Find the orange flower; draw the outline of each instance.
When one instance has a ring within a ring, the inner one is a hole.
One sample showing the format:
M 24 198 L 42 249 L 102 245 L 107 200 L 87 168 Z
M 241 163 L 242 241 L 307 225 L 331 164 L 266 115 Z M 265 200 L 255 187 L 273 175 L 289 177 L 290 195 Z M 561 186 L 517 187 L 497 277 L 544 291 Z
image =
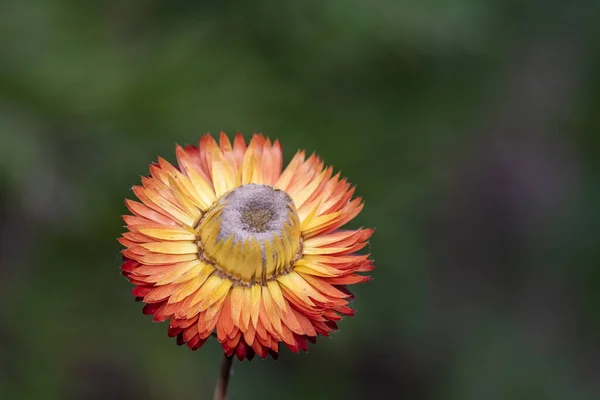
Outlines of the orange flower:
M 354 254 L 367 245 L 373 229 L 343 230 L 338 229 L 358 215 L 363 206 L 360 198 L 352 199 L 355 189 L 313 154 L 307 160 L 303 151 L 298 152 L 283 172 L 281 146 L 255 134 L 248 146 L 239 133 L 232 146 L 226 134 L 221 132 L 219 145 L 209 134 L 201 138 L 199 146 L 176 147 L 178 168 L 161 158 L 150 166 L 150 177 L 142 178 L 142 186 L 133 186 L 133 192 L 141 202 L 125 200 L 132 215 L 123 216 L 128 231 L 118 240 L 124 246 L 122 272 L 136 287 L 132 290 L 136 299 L 145 303 L 144 314 L 154 315 L 155 322 L 170 320 L 168 334 L 194 350 L 199 349 L 211 334 L 215 333 L 227 356 L 237 355 L 240 360 L 258 355 L 264 359 L 269 353 L 276 359 L 280 341 L 295 352 L 307 349 L 306 339 L 314 343 L 317 335 L 327 336 L 338 327 L 335 322 L 354 311 L 347 306 L 352 297 L 345 285 L 367 281 L 368 277 L 356 273 L 371 271 L 374 267 L 368 255 Z

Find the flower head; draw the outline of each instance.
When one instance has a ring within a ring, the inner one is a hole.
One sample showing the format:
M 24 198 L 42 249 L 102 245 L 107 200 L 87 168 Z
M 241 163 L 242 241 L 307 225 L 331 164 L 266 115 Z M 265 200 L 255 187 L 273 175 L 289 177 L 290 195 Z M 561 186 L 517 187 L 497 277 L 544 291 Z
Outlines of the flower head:
M 124 245 L 122 271 L 135 286 L 132 294 L 145 303 L 143 313 L 154 316 L 155 322 L 170 320 L 168 334 L 192 349 L 199 349 L 213 332 L 228 356 L 235 354 L 240 359 L 278 354 L 280 341 L 295 352 L 307 349 L 306 340 L 314 342 L 317 335 L 327 336 L 338 327 L 335 322 L 354 311 L 347 306 L 352 296 L 345 286 L 365 281 L 369 278 L 359 274 L 375 268 L 368 256 L 355 253 L 367 245 L 372 229 L 344 230 L 339 229 L 357 215 L 363 206 L 360 198 L 353 198 L 354 188 L 313 154 L 307 160 L 303 151 L 299 151 L 283 171 L 281 146 L 256 134 L 247 146 L 241 135 L 236 135 L 233 146 L 225 134 L 221 132 L 219 145 L 210 135 L 202 136 L 199 146 L 176 147 L 178 168 L 161 158 L 150 166 L 150 177 L 142 178 L 142 185 L 132 188 L 139 201 L 125 200 L 132 215 L 123 216 L 128 230 L 119 240 Z

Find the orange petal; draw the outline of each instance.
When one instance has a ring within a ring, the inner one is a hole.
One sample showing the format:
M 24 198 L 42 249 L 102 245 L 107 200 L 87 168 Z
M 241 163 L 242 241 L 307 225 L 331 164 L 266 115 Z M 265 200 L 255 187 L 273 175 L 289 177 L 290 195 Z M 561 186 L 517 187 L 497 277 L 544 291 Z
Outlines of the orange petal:
M 292 179 L 296 171 L 304 161 L 305 157 L 305 151 L 298 151 L 280 176 L 278 180 L 275 185 L 278 189 L 286 190 Z
M 125 202 L 127 207 L 134 215 L 148 219 L 159 224 L 166 225 L 173 225 L 173 220 L 169 217 L 151 208 L 146 205 L 132 200 L 126 199 Z
M 233 323 L 237 326 L 240 326 L 240 318 L 242 310 L 244 303 L 244 287 L 239 285 L 234 287 L 231 291 L 231 315 Z
M 242 135 L 239 133 L 237 133 L 234 140 L 233 150 L 236 161 L 236 164 L 239 170 L 241 168 L 246 150 L 246 145 Z

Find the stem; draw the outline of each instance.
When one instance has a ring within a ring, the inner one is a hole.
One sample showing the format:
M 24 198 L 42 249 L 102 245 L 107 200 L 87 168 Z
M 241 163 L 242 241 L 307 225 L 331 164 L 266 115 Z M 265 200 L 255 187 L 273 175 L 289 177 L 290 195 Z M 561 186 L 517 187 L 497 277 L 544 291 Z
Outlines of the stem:
M 214 394 L 214 400 L 226 400 L 227 391 L 228 387 L 229 379 L 231 374 L 232 366 L 233 356 L 229 357 L 224 354 L 221 366 L 219 378 L 218 378 Z

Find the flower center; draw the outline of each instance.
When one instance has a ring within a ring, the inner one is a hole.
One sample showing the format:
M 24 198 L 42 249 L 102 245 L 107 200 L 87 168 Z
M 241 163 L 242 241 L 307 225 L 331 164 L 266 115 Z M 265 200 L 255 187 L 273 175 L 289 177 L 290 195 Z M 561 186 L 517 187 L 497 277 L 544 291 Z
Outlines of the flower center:
M 287 193 L 268 185 L 248 184 L 237 187 L 223 195 L 207 212 L 202 218 L 198 227 L 200 257 L 213 264 L 216 268 L 235 282 L 250 285 L 256 283 L 264 284 L 289 270 L 297 257 L 301 246 L 300 223 L 294 203 Z
M 275 214 L 269 209 L 261 209 L 258 204 L 254 203 L 242 211 L 242 215 L 241 219 L 248 231 L 259 232 L 265 232 L 270 221 L 272 221 Z

